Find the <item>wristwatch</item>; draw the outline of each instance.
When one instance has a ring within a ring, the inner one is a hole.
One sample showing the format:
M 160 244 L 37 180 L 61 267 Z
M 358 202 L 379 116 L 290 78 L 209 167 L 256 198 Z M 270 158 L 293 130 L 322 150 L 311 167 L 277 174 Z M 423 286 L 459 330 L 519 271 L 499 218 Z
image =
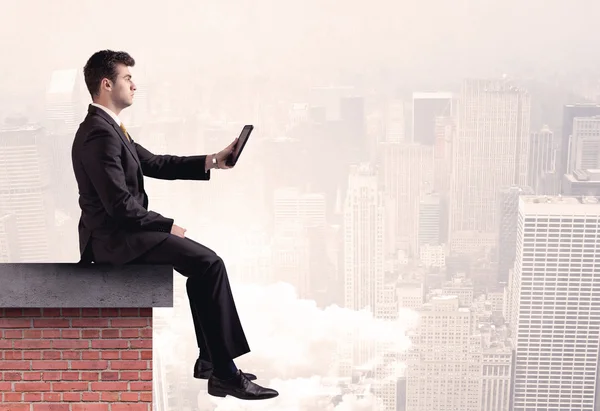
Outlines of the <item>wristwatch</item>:
M 218 165 L 216 157 L 216 155 L 213 155 L 212 158 L 212 163 L 214 167 L 218 169 Z

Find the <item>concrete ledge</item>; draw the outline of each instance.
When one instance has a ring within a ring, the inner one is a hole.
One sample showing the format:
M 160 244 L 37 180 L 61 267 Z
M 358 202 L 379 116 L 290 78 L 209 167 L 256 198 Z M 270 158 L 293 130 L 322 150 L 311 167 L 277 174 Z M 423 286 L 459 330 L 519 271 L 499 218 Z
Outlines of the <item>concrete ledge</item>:
M 105 308 L 120 307 L 124 308 L 173 307 L 173 267 L 166 265 L 131 265 L 115 266 L 99 264 L 83 265 L 64 263 L 0 263 L 0 308 L 77 308 L 82 307 Z

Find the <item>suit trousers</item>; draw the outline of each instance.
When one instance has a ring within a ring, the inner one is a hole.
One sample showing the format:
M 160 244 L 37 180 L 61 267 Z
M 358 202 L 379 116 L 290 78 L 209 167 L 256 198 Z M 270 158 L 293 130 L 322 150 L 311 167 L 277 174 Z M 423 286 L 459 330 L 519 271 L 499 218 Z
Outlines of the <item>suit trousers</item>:
M 198 346 L 200 350 L 200 358 L 212 362 L 216 365 L 229 363 L 227 362 L 250 351 L 249 346 L 238 315 L 224 262 L 215 252 L 191 239 L 172 235 L 132 262 L 136 264 L 163 264 L 172 265 L 177 272 L 187 277 L 186 285 Z

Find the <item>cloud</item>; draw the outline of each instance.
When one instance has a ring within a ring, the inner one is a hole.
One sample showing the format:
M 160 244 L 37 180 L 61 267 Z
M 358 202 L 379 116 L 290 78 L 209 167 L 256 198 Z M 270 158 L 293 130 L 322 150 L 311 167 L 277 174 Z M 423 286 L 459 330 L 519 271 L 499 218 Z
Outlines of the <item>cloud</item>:
M 266 286 L 231 282 L 238 312 L 251 348 L 251 352 L 235 360 L 241 370 L 258 373 L 258 384 L 276 389 L 281 395 L 274 399 L 254 402 L 242 401 L 229 397 L 222 399 L 208 396 L 203 385 L 198 397 L 199 409 L 210 409 L 211 403 L 215 411 L 235 411 L 250 410 L 305 411 L 316 410 L 321 411 L 372 410 L 375 399 L 367 392 L 363 399 L 351 394 L 346 395 L 340 387 L 335 360 L 340 344 L 347 340 L 349 334 L 367 344 L 384 344 L 393 352 L 403 352 L 411 345 L 405 331 L 416 324 L 417 313 L 404 310 L 396 321 L 386 321 L 375 318 L 366 310 L 356 311 L 334 306 L 323 309 L 317 307 L 314 301 L 298 299 L 293 287 L 285 282 Z M 395 382 L 395 377 L 402 374 L 403 364 L 391 362 L 383 365 L 390 371 L 386 382 Z M 368 385 L 359 383 L 357 388 L 368 390 Z M 331 400 L 335 395 L 339 396 L 337 406 Z M 365 364 L 366 369 L 375 364 Z

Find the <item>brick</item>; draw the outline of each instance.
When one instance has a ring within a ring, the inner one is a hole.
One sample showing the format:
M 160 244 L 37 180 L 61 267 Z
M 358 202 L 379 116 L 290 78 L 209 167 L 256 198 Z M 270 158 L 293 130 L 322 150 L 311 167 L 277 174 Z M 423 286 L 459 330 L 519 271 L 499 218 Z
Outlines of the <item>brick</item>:
M 119 401 L 119 393 L 105 391 L 100 393 L 101 395 L 101 401 L 106 402 L 115 402 Z
M 62 356 L 62 353 L 59 351 L 44 351 L 43 354 L 43 359 L 46 360 L 60 360 Z
M 9 328 L 13 329 L 24 328 L 31 328 L 32 324 L 32 319 L 14 318 L 0 318 L 0 328 L 5 329 Z
M 0 411 L 30 411 L 30 405 L 28 404 L 12 403 L 0 403 Z
M 145 402 L 152 402 L 153 400 L 152 396 L 152 392 L 144 392 L 140 393 L 140 401 Z
M 126 391 L 128 388 L 128 382 L 95 382 L 91 384 L 91 391 Z
M 24 308 L 23 311 L 23 316 L 32 317 L 38 317 L 42 315 L 42 311 L 41 308 Z
M 130 328 L 128 329 L 121 329 L 120 332 L 120 337 L 126 339 L 138 339 L 140 336 L 140 329 Z
M 147 381 L 151 381 L 153 377 L 152 372 L 153 371 L 146 371 L 140 373 L 140 380 Z
M 62 308 L 61 311 L 61 315 L 64 317 L 81 317 L 81 313 L 82 309 L 80 308 Z
M 40 351 L 23 351 L 22 353 L 24 361 L 25 360 L 41 360 L 42 358 L 42 352 Z
M 129 341 L 125 340 L 92 340 L 91 345 L 93 349 L 125 349 L 129 348 Z
M 43 401 L 46 402 L 60 402 L 61 400 L 61 393 L 54 393 L 46 392 L 48 393 L 43 393 Z
M 102 403 L 93 404 L 89 403 L 91 404 L 73 404 L 72 407 L 72 411 L 109 411 L 109 405 L 107 404 L 100 404 Z
M 5 317 L 22 317 L 23 315 L 23 309 L 21 308 L 6 308 L 2 316 Z
M 119 404 L 113 404 L 111 407 L 111 411 L 149 411 L 149 408 L 147 404 L 133 403 L 131 404 L 121 403 Z
M 80 380 L 83 381 L 98 381 L 100 376 L 100 373 L 98 372 L 81 372 L 81 375 Z
M 38 339 L 42 338 L 42 330 L 30 329 L 23 331 L 23 338 L 28 339 Z
M 100 360 L 100 352 L 98 351 L 85 351 L 81 353 L 81 359 L 86 360 Z
M 26 402 L 41 402 L 42 400 L 42 393 L 24 393 L 23 400 Z
M 62 380 L 60 372 L 44 372 L 42 373 L 41 374 L 41 378 L 45 381 L 58 381 Z
M 59 329 L 45 329 L 41 330 L 34 330 L 42 333 L 42 337 L 40 338 L 49 339 L 56 339 L 61 338 L 61 330 Z
M 20 349 L 29 350 L 34 349 L 38 350 L 43 349 L 51 349 L 51 341 L 47 340 L 16 340 L 13 345 L 15 349 Z
M 66 370 L 70 367 L 68 361 L 32 361 L 31 368 L 35 370 Z
M 3 398 L 3 402 L 22 402 L 23 400 L 23 393 L 5 392 Z M 0 410 L 2 409 L 0 404 Z
M 8 382 L 0 382 L 0 393 L 3 392 L 11 391 L 12 389 L 12 383 Z
M 53 349 L 61 350 L 80 349 L 85 349 L 89 348 L 89 341 L 85 340 L 52 340 L 52 345 Z
M 100 330 L 83 329 L 85 330 L 81 330 L 82 334 L 82 338 L 87 339 L 95 339 L 100 338 Z
M 139 360 L 140 358 L 140 352 L 138 351 L 132 350 L 130 351 L 121 351 L 121 360 Z
M 136 328 L 147 327 L 149 324 L 149 319 L 145 318 L 128 318 L 126 319 L 111 319 L 111 326 L 117 328 Z
M 100 316 L 100 309 L 98 308 L 83 308 L 81 313 L 82 317 L 96 317 Z
M 22 360 L 23 358 L 23 352 L 21 351 L 6 351 L 2 354 L 4 354 L 4 359 L 8 361 L 13 360 Z
M 140 308 L 140 317 L 152 317 L 153 313 L 153 309 L 150 307 L 146 307 L 148 308 Z
M 51 387 L 51 384 L 46 382 L 14 382 L 14 391 L 19 392 L 27 392 L 46 391 L 50 391 Z
M 126 371 L 118 373 L 120 374 L 118 379 L 122 381 L 136 381 L 140 380 L 140 372 L 134 371 Z
M 60 308 L 43 308 L 42 311 L 42 315 L 45 317 L 61 317 Z
M 139 400 L 139 393 L 135 392 L 122 392 L 120 395 L 120 401 L 125 402 L 138 402 Z
M 4 372 L 4 380 L 7 381 L 20 381 L 22 378 L 22 373 L 18 372 Z
M 139 308 L 120 308 L 119 311 L 119 315 L 122 317 L 139 317 Z
M 62 401 L 65 402 L 80 402 L 81 400 L 81 393 L 78 393 L 66 392 L 62 394 Z
M 85 382 L 53 382 L 52 385 L 52 391 L 88 391 L 89 389 L 89 383 Z
M 34 404 L 33 407 L 33 411 L 70 411 L 70 405 L 68 404 L 53 403 L 48 404 L 44 403 L 45 404 Z
M 4 350 L 7 349 L 11 349 L 13 346 L 13 340 L 0 340 L 0 349 Z
M 41 319 L 34 319 L 33 324 L 34 328 L 66 328 L 70 327 L 70 320 L 66 319 L 62 319 L 54 318 L 51 319 L 45 318 Z
M 117 370 L 137 370 L 148 369 L 146 361 L 112 361 L 111 366 L 112 369 Z
M 22 376 L 24 381 L 38 381 L 42 380 L 42 373 L 38 372 L 24 372 Z
M 133 340 L 130 342 L 131 348 L 138 349 L 152 349 L 152 340 L 149 339 L 145 340 L 139 339 L 141 340 Z
M 101 315 L 105 317 L 115 317 L 119 316 L 119 309 L 117 308 L 102 308 L 101 311 Z
M 7 330 L 5 331 L 4 332 L 4 338 L 7 339 L 22 339 L 23 337 L 23 330 Z
M 146 328 L 144 329 L 139 330 L 140 336 L 140 337 L 149 339 L 153 337 L 153 330 L 151 329 Z
M 103 381 L 115 381 L 119 380 L 119 373 L 117 372 L 102 372 L 100 375 L 100 379 Z
M 101 338 L 106 339 L 120 338 L 120 330 L 118 329 L 105 329 L 101 331 Z
M 85 402 L 99 402 L 101 397 L 100 394 L 101 393 L 87 392 L 83 392 L 82 395 L 82 401 Z
M 144 360 L 152 360 L 152 350 L 143 350 L 139 353 L 141 354 L 141 359 Z
M 61 380 L 64 381 L 79 381 L 80 377 L 80 373 L 78 372 L 62 372 Z
M 63 351 L 62 354 L 63 360 L 81 360 L 82 358 L 82 352 L 80 351 Z
M 102 351 L 101 354 L 101 358 L 104 360 L 118 360 L 120 356 L 120 352 L 118 351 Z
M 108 368 L 108 361 L 71 361 L 71 369 L 76 370 L 104 370 Z
M 130 389 L 133 391 L 152 391 L 152 383 L 150 382 L 131 382 L 130 385 Z
M 109 328 L 109 320 L 104 318 L 86 318 L 84 319 L 72 319 L 72 327 L 77 328 Z
M 21 361 L 0 361 L 0 370 L 30 370 L 31 366 L 29 362 Z
M 81 330 L 75 329 L 63 329 L 65 330 L 61 330 L 61 338 L 66 339 L 76 339 L 81 338 Z

